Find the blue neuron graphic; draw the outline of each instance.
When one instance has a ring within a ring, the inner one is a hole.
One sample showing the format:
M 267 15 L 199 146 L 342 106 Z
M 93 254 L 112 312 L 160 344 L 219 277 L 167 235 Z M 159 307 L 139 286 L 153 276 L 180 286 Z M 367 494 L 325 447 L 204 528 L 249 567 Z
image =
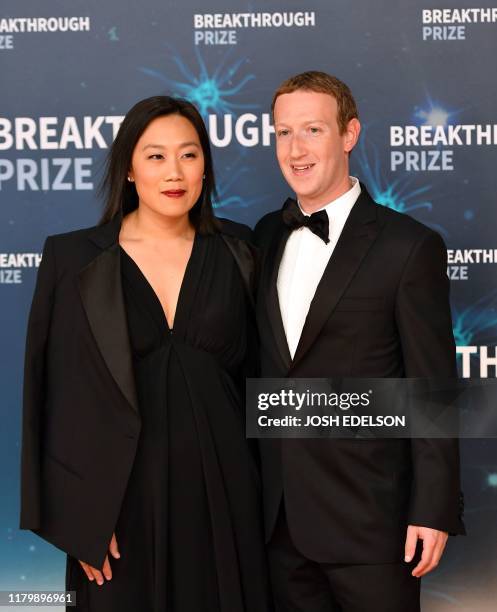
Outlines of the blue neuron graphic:
M 210 73 L 198 49 L 195 47 L 195 53 L 198 64 L 198 74 L 195 74 L 177 53 L 170 54 L 182 80 L 172 78 L 152 68 L 141 67 L 140 71 L 162 82 L 168 89 L 173 96 L 185 98 L 194 104 L 204 118 L 210 113 L 217 113 L 221 114 L 230 113 L 236 114 L 237 111 L 258 108 L 257 104 L 242 104 L 235 101 L 237 97 L 248 82 L 256 78 L 254 74 L 247 74 L 241 78 L 237 76 L 242 67 L 247 63 L 247 59 L 240 59 L 226 67 L 230 52 L 225 53 L 221 62 L 214 71 Z M 239 81 L 234 83 L 235 78 Z
M 393 180 L 389 180 L 383 171 L 378 150 L 374 143 L 368 141 L 365 126 L 356 152 L 356 160 L 360 167 L 360 175 L 368 187 L 374 200 L 378 203 L 403 213 L 419 209 L 432 210 L 432 203 L 424 196 L 432 187 L 428 185 L 417 188 L 410 188 L 413 181 L 412 175 L 406 173 Z
M 118 35 L 117 32 L 117 28 L 118 27 L 114 26 L 109 29 L 108 34 L 109 40 L 113 42 L 116 42 L 120 40 Z
M 483 296 L 471 305 L 461 310 L 455 307 L 453 309 L 453 330 L 455 341 L 457 346 L 469 346 L 473 344 L 473 340 L 478 336 L 483 340 L 482 335 L 491 330 L 497 335 L 497 314 L 494 301 L 497 296 L 497 290 L 493 290 L 490 294 Z
M 497 489 L 497 473 L 495 472 L 491 472 L 487 474 L 486 482 L 487 486 L 487 488 L 490 488 Z
M 262 200 L 262 197 L 244 198 L 237 194 L 233 193 L 233 189 L 237 190 L 240 181 L 243 175 L 249 172 L 249 167 L 245 165 L 241 165 L 241 156 L 233 164 L 227 165 L 219 175 L 226 178 L 217 179 L 217 192 L 214 197 L 213 202 L 213 207 L 217 209 L 233 207 L 240 208 L 247 208 Z
M 418 125 L 441 126 L 446 127 L 446 126 L 454 123 L 455 118 L 462 110 L 452 111 L 446 110 L 442 105 L 432 100 L 428 94 L 427 96 L 426 106 L 422 107 L 416 106 L 413 114 L 415 121 Z
M 230 192 L 234 185 L 237 184 L 241 177 L 248 169 L 245 167 L 239 167 L 229 173 L 224 171 L 221 176 L 228 176 L 228 180 L 218 180 L 217 193 L 213 201 L 213 207 L 216 209 L 228 207 L 232 206 L 237 207 L 242 207 L 247 206 L 246 200 L 244 200 L 241 196 L 232 194 L 230 196 Z
M 492 510 L 494 513 L 497 508 L 497 466 L 495 463 L 489 464 L 470 464 L 466 463 L 465 469 L 470 475 L 471 482 L 480 485 L 475 490 L 472 496 L 477 503 L 470 506 L 466 505 L 465 512 L 466 515 L 477 514 L 483 511 Z
M 366 184 L 373 199 L 378 203 L 402 213 L 410 213 L 414 211 L 423 209 L 432 212 L 433 205 L 426 195 L 431 189 L 431 185 L 424 185 L 420 187 L 412 187 L 416 177 L 408 173 L 400 174 L 394 179 L 389 178 L 382 169 L 382 164 L 376 145 L 368 140 L 365 128 L 363 124 L 363 132 L 355 153 L 355 161 L 359 166 L 359 175 Z M 441 226 L 428 220 L 423 220 L 424 223 L 447 238 L 447 231 Z
M 459 607 L 461 604 L 457 596 L 454 596 L 431 585 L 439 583 L 441 580 L 429 575 L 424 579 L 423 590 L 424 595 L 428 594 L 435 599 L 440 600 Z M 464 591 L 466 587 L 454 585 L 450 583 L 442 586 L 446 589 Z

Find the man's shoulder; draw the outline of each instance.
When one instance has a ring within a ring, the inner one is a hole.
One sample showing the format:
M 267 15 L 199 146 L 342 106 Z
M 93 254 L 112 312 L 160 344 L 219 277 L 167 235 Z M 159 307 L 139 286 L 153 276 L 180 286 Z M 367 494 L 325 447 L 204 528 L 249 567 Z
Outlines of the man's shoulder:
M 281 224 L 281 209 L 279 209 L 268 213 L 261 218 L 257 223 L 254 229 L 254 240 L 257 245 L 264 245 L 273 235 L 276 230 Z
M 433 237 L 437 237 L 441 240 L 439 233 L 425 224 L 404 213 L 375 202 L 375 205 L 377 209 L 378 217 L 382 223 L 385 232 L 399 240 L 408 240 L 411 242 L 416 242 L 423 240 L 429 236 Z
M 250 242 L 253 242 L 253 232 L 250 227 L 244 224 L 234 221 L 230 219 L 218 217 L 217 220 L 219 227 L 221 233 L 226 235 Z

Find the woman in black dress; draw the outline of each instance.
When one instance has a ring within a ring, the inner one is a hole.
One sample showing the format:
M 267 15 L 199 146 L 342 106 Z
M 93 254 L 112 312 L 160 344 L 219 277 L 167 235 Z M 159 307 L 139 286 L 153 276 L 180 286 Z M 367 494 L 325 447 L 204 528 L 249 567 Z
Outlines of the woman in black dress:
M 107 204 L 100 227 L 51 239 L 51 256 L 47 240 L 30 319 L 26 365 L 26 394 L 23 435 L 23 516 L 29 515 L 33 439 L 32 364 L 40 297 L 47 292 L 47 260 L 68 243 L 73 244 L 87 237 L 105 247 L 118 264 L 117 292 L 125 313 L 124 346 L 130 349 L 136 406 L 137 438 L 112 534 L 107 532 L 108 551 L 99 566 L 79 554 L 87 548 L 75 535 L 61 536 L 72 518 L 65 513 L 64 526 L 57 526 L 49 500 L 37 499 L 41 515 L 36 526 L 26 517 L 22 526 L 32 529 L 67 552 L 66 588 L 77 592 L 77 610 L 88 612 L 264 612 L 269 609 L 257 466 L 244 435 L 244 418 L 241 397 L 244 376 L 250 373 L 254 331 L 251 308 L 252 253 L 249 228 L 213 216 L 211 201 L 214 180 L 208 136 L 200 115 L 188 101 L 156 96 L 138 103 L 126 116 L 112 148 L 106 178 Z M 97 336 L 105 333 L 87 278 L 99 258 L 87 258 L 71 283 L 78 282 L 90 328 L 104 357 L 117 350 Z M 92 479 L 91 464 L 101 445 L 87 440 L 86 461 L 71 460 L 72 473 L 86 483 Z M 45 440 L 43 432 L 57 426 L 48 403 L 42 410 L 51 424 L 38 430 L 40 449 L 54 444 Z M 55 338 L 57 324 L 51 324 L 46 344 L 64 350 L 64 338 Z M 51 482 L 52 459 L 41 475 L 46 491 L 57 490 Z M 101 487 L 94 504 L 95 515 L 110 502 Z M 88 540 L 103 538 L 103 529 L 96 521 L 94 537 L 87 517 Z M 109 485 L 123 475 L 104 463 Z M 68 467 L 68 460 L 57 452 L 55 471 Z M 75 479 L 59 491 L 66 496 L 77 490 Z M 58 286 L 62 293 L 67 271 L 50 296 L 56 303 Z M 78 365 L 81 371 L 90 366 L 82 358 Z M 98 427 L 110 426 L 111 416 L 101 422 Z M 61 261 L 53 264 L 60 275 Z M 75 422 L 81 417 L 73 407 Z

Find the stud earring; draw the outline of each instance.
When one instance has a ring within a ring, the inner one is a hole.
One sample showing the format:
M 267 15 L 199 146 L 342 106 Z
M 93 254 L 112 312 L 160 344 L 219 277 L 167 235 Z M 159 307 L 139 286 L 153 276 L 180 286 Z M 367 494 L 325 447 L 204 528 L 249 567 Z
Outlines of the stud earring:
M 133 182 L 133 179 L 129 176 L 127 176 L 127 180 L 130 182 Z

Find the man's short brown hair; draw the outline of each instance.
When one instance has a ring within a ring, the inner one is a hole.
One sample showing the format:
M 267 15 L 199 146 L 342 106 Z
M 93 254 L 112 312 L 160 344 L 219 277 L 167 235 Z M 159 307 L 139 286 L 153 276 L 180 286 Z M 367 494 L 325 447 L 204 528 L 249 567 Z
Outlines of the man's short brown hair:
M 326 73 L 318 71 L 308 71 L 288 78 L 280 85 L 273 96 L 271 110 L 274 116 L 274 108 L 276 100 L 280 95 L 292 93 L 298 90 L 310 91 L 329 94 L 337 100 L 337 120 L 340 133 L 343 134 L 350 120 L 354 118 L 358 118 L 358 113 L 356 103 L 348 86 L 337 78 Z

